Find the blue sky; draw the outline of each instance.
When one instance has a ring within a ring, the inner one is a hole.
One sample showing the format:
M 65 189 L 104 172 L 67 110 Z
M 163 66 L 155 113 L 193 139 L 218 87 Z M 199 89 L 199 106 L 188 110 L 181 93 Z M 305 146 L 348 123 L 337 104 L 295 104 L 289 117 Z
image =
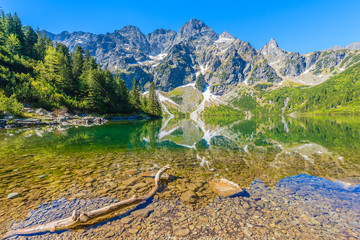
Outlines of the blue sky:
M 112 32 L 126 25 L 134 25 L 140 28 L 142 32 L 146 34 L 158 28 L 172 29 L 176 31 L 187 21 L 193 18 L 200 19 L 219 34 L 226 30 L 236 37 L 249 42 L 257 49 L 261 48 L 271 37 L 275 38 L 280 46 L 289 51 L 297 51 L 304 53 L 316 50 L 322 50 L 337 45 L 343 46 L 353 42 L 360 41 L 360 0 L 304 0 L 300 1 L 294 0 L 274 0 L 200 1 L 173 1 L 139 0 L 135 1 L 107 0 L 0 0 L 0 6 L 6 12 L 17 12 L 24 24 L 57 33 L 66 30 L 71 32 L 80 30 L 95 33 L 101 33 Z

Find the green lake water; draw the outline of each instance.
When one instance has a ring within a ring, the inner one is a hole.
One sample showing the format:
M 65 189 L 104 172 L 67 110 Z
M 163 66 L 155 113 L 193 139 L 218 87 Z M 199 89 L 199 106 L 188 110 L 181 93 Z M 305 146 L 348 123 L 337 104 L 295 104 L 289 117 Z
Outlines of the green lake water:
M 0 130 L 0 235 L 13 227 L 14 222 L 27 221 L 29 225 L 60 216 L 45 217 L 40 214 L 35 221 L 28 213 L 46 204 L 64 199 L 69 201 L 107 197 L 113 201 L 127 197 L 134 193 L 133 189 L 121 193 L 118 187 L 129 177 L 122 173 L 129 169 L 136 169 L 140 172 L 155 171 L 160 167 L 167 164 L 171 165 L 169 185 L 171 194 L 159 194 L 157 199 L 164 202 L 178 200 L 182 192 L 176 186 L 181 184 L 181 179 L 197 179 L 206 183 L 214 178 L 223 177 L 238 184 L 241 188 L 248 189 L 249 195 L 266 198 L 266 194 L 257 190 L 258 184 L 262 184 L 274 192 L 285 188 L 289 191 L 302 192 L 303 198 L 312 199 L 314 195 L 318 196 L 312 200 L 314 204 L 329 204 L 334 207 L 325 211 L 336 211 L 344 225 L 344 229 L 351 229 L 351 233 L 341 232 L 340 237 L 360 237 L 360 122 L 358 116 L 319 116 L 290 118 L 270 116 L 261 118 L 241 119 L 237 117 L 213 117 L 197 122 L 187 119 L 171 119 L 135 121 L 110 122 L 104 125 L 87 127 L 69 127 L 61 126 Z M 217 198 L 209 189 L 205 189 L 203 195 L 192 209 L 196 211 Z M 330 222 L 330 217 L 323 217 L 320 229 Z M 20 197 L 13 199 L 7 199 L 8 194 L 18 192 Z M 95 204 L 106 204 L 106 200 Z M 306 210 L 306 204 L 301 206 Z

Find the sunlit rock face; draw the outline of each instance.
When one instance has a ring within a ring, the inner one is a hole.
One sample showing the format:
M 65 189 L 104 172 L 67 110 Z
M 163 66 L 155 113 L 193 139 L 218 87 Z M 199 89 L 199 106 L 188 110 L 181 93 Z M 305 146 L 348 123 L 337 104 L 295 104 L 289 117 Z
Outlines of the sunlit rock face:
M 129 89 L 134 76 L 138 80 L 140 89 L 146 91 L 150 83 L 155 81 L 157 89 L 164 91 L 170 91 L 178 87 L 194 82 L 200 74 L 211 87 L 211 92 L 221 96 L 231 91 L 240 84 L 253 85 L 260 83 L 268 83 L 277 86 L 288 80 L 307 85 L 317 85 L 332 76 L 359 62 L 359 43 L 353 43 L 345 47 L 335 47 L 325 50 L 303 54 L 283 50 L 273 38 L 259 50 L 254 49 L 250 43 L 236 38 L 226 31 L 220 35 L 200 20 L 192 19 L 181 26 L 177 32 L 169 29 L 157 29 L 146 35 L 142 33 L 140 29 L 134 26 L 126 26 L 111 33 L 101 34 L 95 34 L 83 32 L 76 32 L 70 33 L 65 31 L 59 34 L 47 33 L 54 42 L 63 42 L 72 52 L 77 45 L 87 48 L 98 63 L 116 73 L 120 73 Z
M 220 35 L 200 20 L 192 19 L 182 26 L 177 32 L 170 30 L 158 29 L 151 33 L 144 35 L 136 26 L 127 26 L 112 33 L 100 34 L 77 32 L 72 33 L 64 32 L 57 34 L 48 33 L 54 42 L 63 42 L 72 52 L 78 44 L 85 49 L 88 48 L 92 56 L 101 64 L 114 72 L 120 72 L 126 83 L 127 87 L 131 87 L 131 81 L 135 76 L 138 80 L 141 89 L 146 90 L 145 85 L 149 82 L 155 81 L 157 88 L 164 91 L 169 91 L 179 86 L 194 82 L 199 74 L 201 73 L 208 84 L 213 85 L 212 91 L 217 94 L 223 94 L 229 91 L 249 77 L 257 62 L 264 59 L 248 42 L 238 40 L 226 31 Z M 276 75 L 269 65 L 262 69 L 262 75 L 269 71 Z M 252 74 L 253 83 L 258 79 L 259 72 Z
M 260 49 L 260 53 L 267 59 L 269 63 L 273 63 L 274 62 L 279 61 L 283 58 L 288 54 L 288 52 L 280 48 L 275 39 L 271 38 L 271 39 L 267 44 L 266 42 L 265 46 Z

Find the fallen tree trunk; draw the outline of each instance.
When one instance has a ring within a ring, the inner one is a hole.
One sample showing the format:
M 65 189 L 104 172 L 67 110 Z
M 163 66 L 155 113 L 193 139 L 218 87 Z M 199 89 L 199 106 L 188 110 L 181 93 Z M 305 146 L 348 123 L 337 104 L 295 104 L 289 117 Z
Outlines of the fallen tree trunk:
M 64 219 L 44 224 L 26 228 L 14 230 L 7 232 L 3 237 L 3 239 L 16 235 L 27 235 L 46 232 L 51 231 L 51 232 L 63 230 L 73 229 L 79 225 L 83 225 L 98 217 L 108 214 L 119 209 L 123 207 L 132 205 L 138 203 L 138 204 L 142 203 L 150 198 L 155 195 L 159 187 L 158 183 L 162 175 L 166 170 L 170 168 L 168 165 L 160 169 L 155 176 L 155 185 L 150 192 L 146 195 L 138 197 L 135 195 L 129 199 L 124 200 L 105 207 L 82 213 L 74 210 L 71 217 Z M 93 225 L 97 222 L 92 222 Z

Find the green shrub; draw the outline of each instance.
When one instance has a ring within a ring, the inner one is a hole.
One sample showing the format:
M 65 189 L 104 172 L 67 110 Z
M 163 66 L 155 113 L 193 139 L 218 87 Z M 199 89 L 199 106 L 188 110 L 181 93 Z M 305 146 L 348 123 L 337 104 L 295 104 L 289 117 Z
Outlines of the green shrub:
M 4 115 L 5 113 L 9 113 L 15 116 L 19 116 L 18 117 L 22 116 L 23 112 L 24 112 L 24 108 L 22 104 L 18 102 L 14 94 L 10 97 L 6 97 L 4 93 L 1 90 L 0 93 L 0 115 Z

